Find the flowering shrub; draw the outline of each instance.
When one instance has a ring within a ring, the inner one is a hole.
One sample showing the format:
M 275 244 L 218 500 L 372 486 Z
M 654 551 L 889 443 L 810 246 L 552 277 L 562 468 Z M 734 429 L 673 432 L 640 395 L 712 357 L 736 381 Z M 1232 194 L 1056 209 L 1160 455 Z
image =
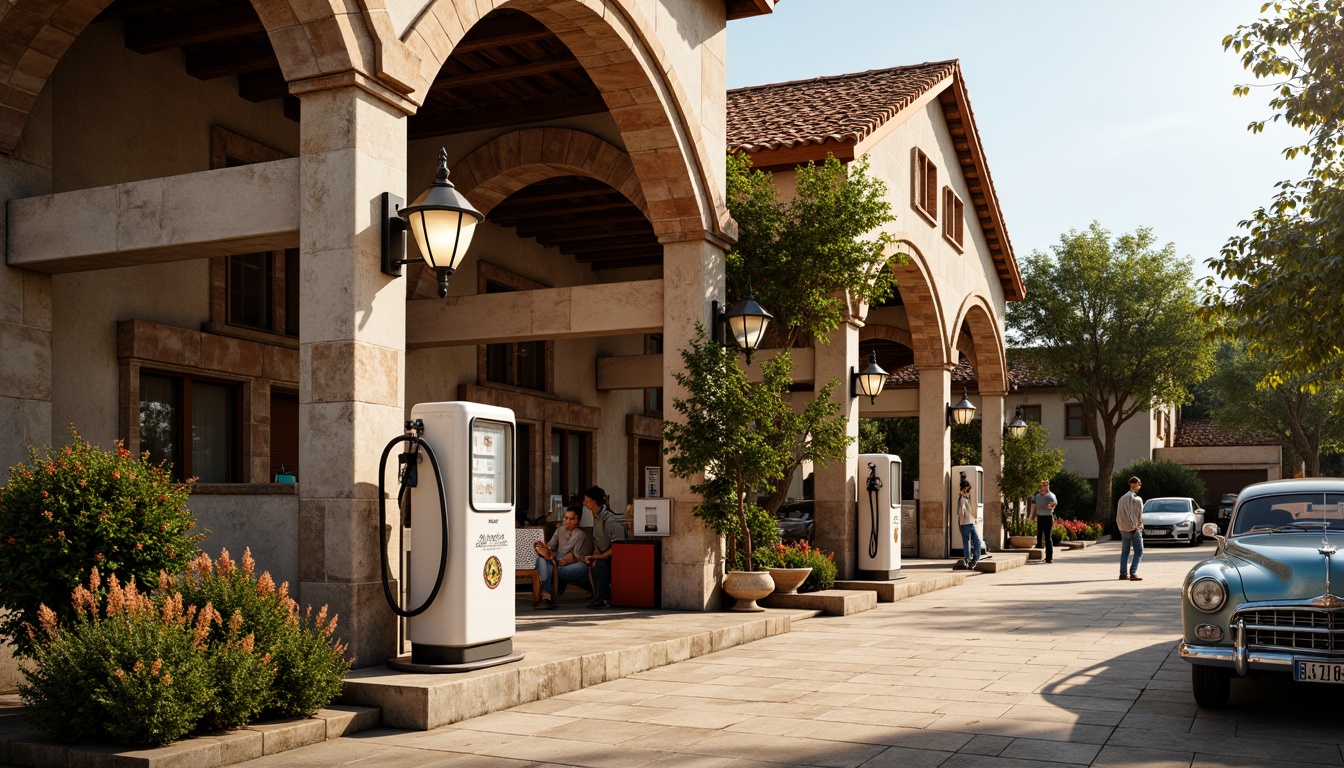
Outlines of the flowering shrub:
M 275 585 L 269 573 L 254 575 L 255 565 L 249 550 L 244 553 L 241 564 L 236 564 L 224 549 L 217 561 L 202 552 L 189 565 L 178 586 L 187 605 L 212 606 L 222 614 L 237 617 L 242 630 L 255 637 L 255 652 L 274 661 L 274 678 L 265 694 L 256 696 L 257 710 L 278 716 L 309 716 L 338 695 L 350 663 L 345 657 L 346 645 L 332 640 L 337 621 L 337 617 L 328 618 L 325 605 L 314 618 L 311 608 L 301 617 L 296 603 L 288 595 L 288 584 Z M 211 638 L 214 643 L 228 642 L 229 634 L 220 626 L 215 628 Z
M 819 549 L 813 548 L 806 540 L 787 543 L 777 543 L 768 548 L 762 548 L 765 552 L 760 559 L 764 568 L 813 568 L 807 579 L 798 589 L 799 593 L 817 591 L 831 588 L 834 584 L 837 573 L 837 568 L 833 561 L 833 553 L 824 553 Z
M 20 654 L 32 654 L 32 643 L 24 625 L 37 625 L 39 605 L 50 606 L 60 624 L 75 620 L 75 609 L 68 600 L 72 589 L 86 582 L 94 566 L 107 578 L 115 574 L 122 583 L 155 584 L 160 571 L 179 572 L 193 555 L 200 536 L 189 533 L 196 523 L 187 508 L 188 486 L 173 482 L 168 470 L 132 456 L 119 442 L 114 451 L 105 451 L 85 441 L 72 428 L 70 444 L 59 448 L 29 449 L 29 460 L 11 468 L 7 483 L 0 490 L 0 610 L 0 633 L 11 639 Z
M 28 628 L 33 664 L 22 667 L 25 680 L 19 687 L 33 723 L 57 739 L 68 741 L 104 737 L 136 745 L 159 745 L 188 734 L 209 711 L 212 686 L 210 664 L 205 652 L 211 624 L 219 619 L 212 609 L 184 608 L 180 597 L 156 601 L 139 591 L 133 580 L 123 587 L 115 575 L 110 576 L 103 592 L 97 568 L 92 569 L 87 587 L 76 586 L 71 607 L 76 616 L 67 629 L 61 626 L 54 611 L 41 605 L 38 626 Z
M 1100 539 L 1104 529 L 1100 524 L 1077 520 L 1058 520 L 1055 525 L 1056 540 L 1079 540 L 1088 541 Z
M 256 577 L 250 551 L 237 566 L 225 550 L 216 562 L 200 553 L 176 579 L 160 571 L 157 589 L 145 596 L 132 580 L 124 588 L 113 574 L 104 591 L 98 569 L 92 569 L 87 587 L 76 586 L 71 599 L 72 622 L 62 624 L 53 610 L 39 606 L 39 626 L 27 628 L 33 653 L 20 691 L 37 725 L 58 739 L 109 737 L 126 744 L 162 744 L 196 731 L 225 729 L 255 721 L 260 715 L 308 716 L 335 697 L 350 666 L 343 644 L 332 641 L 337 618 L 328 619 L 326 608 L 300 616 L 297 604 L 288 597 L 286 583 L 277 588 L 267 572 Z

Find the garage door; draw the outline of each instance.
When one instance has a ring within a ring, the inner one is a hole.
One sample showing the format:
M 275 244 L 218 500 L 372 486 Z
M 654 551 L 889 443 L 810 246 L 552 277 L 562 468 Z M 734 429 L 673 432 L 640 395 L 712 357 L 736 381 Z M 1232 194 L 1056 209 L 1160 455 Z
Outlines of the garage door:
M 1206 510 L 1216 510 L 1223 495 L 1229 493 L 1239 493 L 1246 485 L 1267 480 L 1268 471 L 1264 469 L 1256 470 L 1198 470 L 1199 477 L 1206 483 L 1207 492 L 1204 506 Z

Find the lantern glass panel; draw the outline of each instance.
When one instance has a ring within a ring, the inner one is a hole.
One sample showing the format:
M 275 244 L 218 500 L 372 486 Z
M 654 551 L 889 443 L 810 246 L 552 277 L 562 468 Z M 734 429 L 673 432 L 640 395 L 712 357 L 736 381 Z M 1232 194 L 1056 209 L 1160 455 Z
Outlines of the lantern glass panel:
M 475 217 L 462 211 L 432 210 L 412 211 L 407 217 L 410 229 L 422 256 L 429 267 L 437 269 L 447 268 L 455 271 L 462 261 L 469 247 L 477 221 Z

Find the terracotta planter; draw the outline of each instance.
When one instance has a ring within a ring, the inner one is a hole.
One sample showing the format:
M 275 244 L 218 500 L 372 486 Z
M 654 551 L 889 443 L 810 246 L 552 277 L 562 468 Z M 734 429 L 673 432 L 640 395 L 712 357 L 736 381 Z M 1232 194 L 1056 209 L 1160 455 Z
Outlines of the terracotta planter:
M 761 612 L 765 609 L 757 606 L 755 601 L 774 592 L 774 582 L 769 572 L 765 571 L 754 572 L 742 571 L 731 571 L 725 575 L 723 586 L 725 591 L 738 602 L 729 610 L 741 612 Z
M 1034 536 L 1014 535 L 1010 535 L 1008 538 L 1010 546 L 1014 548 L 1034 548 L 1038 539 Z
M 798 589 L 812 571 L 811 567 L 804 568 L 770 568 L 769 573 L 774 583 L 774 594 L 797 594 Z

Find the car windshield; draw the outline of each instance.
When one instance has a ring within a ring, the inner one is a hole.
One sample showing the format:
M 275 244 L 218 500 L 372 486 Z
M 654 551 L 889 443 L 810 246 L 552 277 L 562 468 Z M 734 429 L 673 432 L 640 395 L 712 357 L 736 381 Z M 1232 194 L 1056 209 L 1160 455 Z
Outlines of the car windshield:
M 1320 531 L 1323 527 L 1333 530 L 1344 530 L 1344 493 L 1298 493 L 1257 497 L 1243 501 L 1235 511 L 1232 527 L 1233 535 L 1250 533 L 1281 532 L 1310 530 Z
M 1142 513 L 1155 513 L 1188 512 L 1192 510 L 1189 501 L 1181 499 L 1158 499 L 1146 502 L 1142 509 Z

